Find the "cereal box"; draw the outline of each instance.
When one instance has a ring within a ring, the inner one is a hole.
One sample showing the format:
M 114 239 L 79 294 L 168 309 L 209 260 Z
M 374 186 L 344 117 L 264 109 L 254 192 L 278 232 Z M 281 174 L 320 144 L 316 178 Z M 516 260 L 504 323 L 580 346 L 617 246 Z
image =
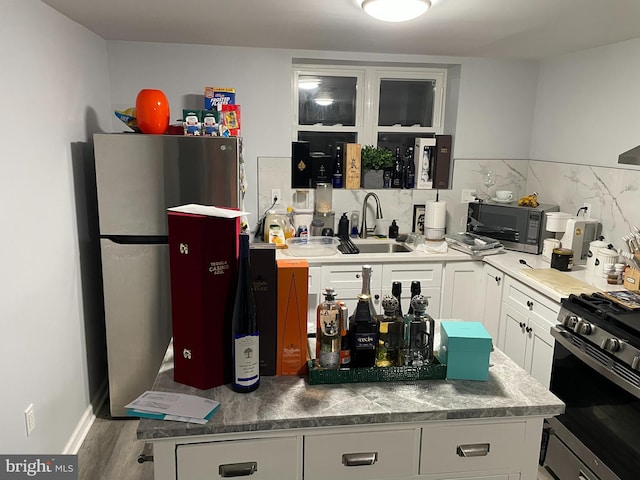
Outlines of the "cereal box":
M 204 108 L 207 110 L 221 110 L 221 105 L 234 105 L 236 93 L 235 88 L 211 87 L 205 87 L 204 92 Z

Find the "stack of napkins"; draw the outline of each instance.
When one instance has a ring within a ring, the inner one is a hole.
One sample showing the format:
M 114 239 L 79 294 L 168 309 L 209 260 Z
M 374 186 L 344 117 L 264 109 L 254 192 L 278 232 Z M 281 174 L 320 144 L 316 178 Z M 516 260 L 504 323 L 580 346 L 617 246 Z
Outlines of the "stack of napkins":
M 146 391 L 133 401 L 124 406 L 128 408 L 127 415 L 153 419 L 170 420 L 202 424 L 206 424 L 211 417 L 219 407 L 220 403 L 216 401 L 192 395 L 154 391 Z

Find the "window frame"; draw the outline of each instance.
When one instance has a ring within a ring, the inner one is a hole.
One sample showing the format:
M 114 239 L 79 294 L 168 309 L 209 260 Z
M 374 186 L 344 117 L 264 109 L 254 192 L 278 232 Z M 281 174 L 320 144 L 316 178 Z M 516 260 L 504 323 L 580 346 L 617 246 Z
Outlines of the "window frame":
M 415 136 L 432 136 L 443 133 L 445 107 L 447 72 L 446 68 L 426 67 L 354 66 L 299 64 L 293 63 L 292 68 L 292 98 L 293 104 L 292 141 L 298 141 L 298 132 L 303 131 L 331 133 L 336 132 L 355 132 L 359 143 L 363 145 L 377 145 L 379 133 L 415 134 Z M 299 105 L 298 80 L 300 76 L 331 76 L 356 77 L 356 113 L 355 126 L 299 125 Z M 380 85 L 381 80 L 435 80 L 432 126 L 428 127 L 404 126 L 378 126 L 379 115 Z

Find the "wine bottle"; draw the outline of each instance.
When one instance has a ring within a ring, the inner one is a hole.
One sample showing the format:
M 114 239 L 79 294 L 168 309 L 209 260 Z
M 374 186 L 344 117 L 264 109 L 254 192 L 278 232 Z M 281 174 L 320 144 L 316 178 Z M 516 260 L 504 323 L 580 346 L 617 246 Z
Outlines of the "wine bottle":
M 236 392 L 245 393 L 256 390 L 260 384 L 259 367 L 259 335 L 256 318 L 256 312 L 249 261 L 249 235 L 244 233 L 239 235 L 240 250 L 236 293 L 232 319 L 232 358 L 233 376 L 231 388 Z
M 372 268 L 370 265 L 362 265 L 362 289 L 361 293 L 368 296 L 369 306 L 370 313 L 371 317 L 375 319 L 377 314 L 373 302 L 370 289 L 371 282 Z
M 415 186 L 415 165 L 414 158 L 413 147 L 409 147 L 405 155 L 405 161 L 404 184 L 404 188 L 409 189 L 413 189 Z
M 391 188 L 402 188 L 403 184 L 402 179 L 402 160 L 400 156 L 400 148 L 396 146 L 395 156 L 391 174 Z
M 351 367 L 374 367 L 376 358 L 376 349 L 378 342 L 378 336 L 377 323 L 375 319 L 371 314 L 369 303 L 370 303 L 370 296 L 366 294 L 359 294 L 355 314 L 350 318 L 349 333 L 349 340 L 351 351 Z
M 420 281 L 412 281 L 411 284 L 410 291 L 411 293 L 410 298 L 413 299 L 417 294 L 418 296 L 421 292 L 421 286 Z M 411 301 L 410 300 L 410 305 L 408 310 L 408 314 L 413 314 L 413 305 Z
M 336 150 L 332 180 L 333 188 L 343 188 L 343 163 L 341 147 L 337 145 Z
M 341 329 L 340 318 L 341 314 L 340 307 L 335 300 L 335 292 L 331 287 L 324 290 L 325 301 L 317 306 L 316 349 L 316 361 L 319 367 L 331 369 L 340 367 L 341 333 Z

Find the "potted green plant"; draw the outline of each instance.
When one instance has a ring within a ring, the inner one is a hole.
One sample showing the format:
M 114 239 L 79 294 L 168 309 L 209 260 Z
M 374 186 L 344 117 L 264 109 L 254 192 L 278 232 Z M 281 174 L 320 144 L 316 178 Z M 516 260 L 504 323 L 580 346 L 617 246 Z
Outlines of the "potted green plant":
M 364 188 L 374 189 L 377 188 L 383 188 L 384 179 L 384 170 L 393 167 L 393 155 L 391 151 L 382 147 L 377 147 L 370 145 L 366 145 L 361 149 L 362 183 Z

